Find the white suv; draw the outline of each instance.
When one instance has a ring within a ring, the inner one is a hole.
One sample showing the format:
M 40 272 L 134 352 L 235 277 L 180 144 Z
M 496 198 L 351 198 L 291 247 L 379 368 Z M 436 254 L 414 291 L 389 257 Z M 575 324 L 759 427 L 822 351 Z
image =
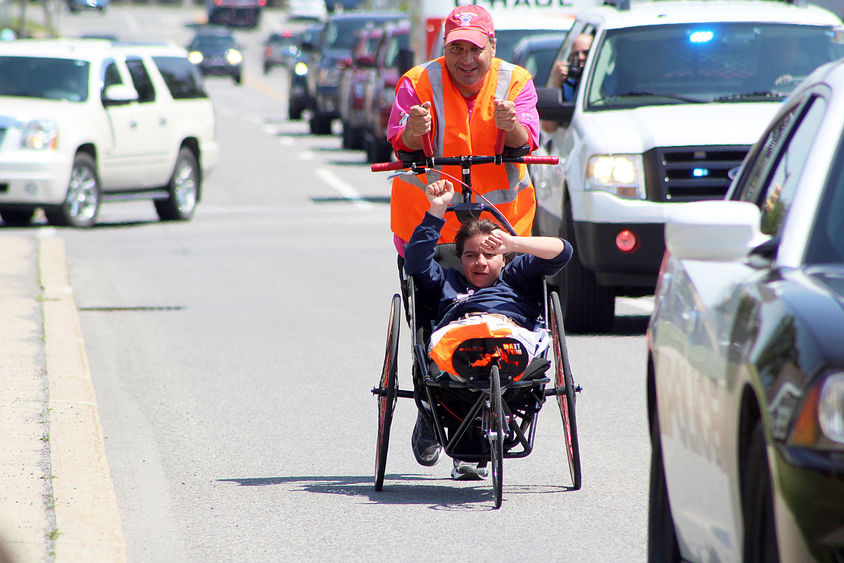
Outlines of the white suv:
M 201 195 L 201 181 L 215 166 L 218 156 L 214 107 L 184 49 L 170 45 L 144 45 L 112 43 L 106 40 L 77 40 L 22 40 L 0 43 L 0 126 L 0 216 L 6 224 L 28 225 L 36 209 L 42 207 L 51 225 L 85 227 L 95 225 L 101 201 L 139 198 L 152 200 L 161 220 L 190 220 Z
M 574 39 L 585 32 L 594 38 L 575 90 L 564 85 L 563 95 L 574 93 L 571 100 L 560 100 L 561 89 L 539 89 L 539 108 L 546 130 L 560 125 L 543 140 L 544 149 L 560 157 L 560 166 L 531 169 L 539 203 L 534 229 L 538 234 L 559 235 L 572 242 L 576 256 L 554 281 L 565 300 L 565 324 L 571 331 L 607 331 L 613 324 L 616 295 L 651 295 L 665 248 L 663 232 L 666 213 L 672 202 L 724 198 L 729 182 L 728 171 L 737 167 L 790 90 L 815 67 L 843 56 L 841 21 L 831 13 L 816 6 L 752 0 L 622 2 L 581 12 L 557 54 L 557 61 L 568 61 Z

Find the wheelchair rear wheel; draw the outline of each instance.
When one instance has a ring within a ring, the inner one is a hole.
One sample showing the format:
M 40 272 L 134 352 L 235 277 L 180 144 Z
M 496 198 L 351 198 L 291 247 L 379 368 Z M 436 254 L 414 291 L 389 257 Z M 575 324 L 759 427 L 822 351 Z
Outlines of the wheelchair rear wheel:
M 378 401 L 378 432 L 376 448 L 375 480 L 374 487 L 376 491 L 382 490 L 385 473 L 385 469 L 388 450 L 391 422 L 397 399 L 397 368 L 400 325 L 401 297 L 395 293 L 392 299 L 388 323 L 385 358 L 378 386 L 374 391 Z
M 576 392 L 568 358 L 561 305 L 559 300 L 559 296 L 556 292 L 552 292 L 549 320 L 554 357 L 555 386 L 558 390 L 562 389 L 565 393 L 556 395 L 563 423 L 567 457 L 573 489 L 577 490 L 581 488 L 581 467 L 575 410 Z
M 499 509 L 502 503 L 503 481 L 503 447 L 505 432 L 499 369 L 497 365 L 492 365 L 490 372 L 490 384 L 489 437 L 494 504 L 494 508 Z

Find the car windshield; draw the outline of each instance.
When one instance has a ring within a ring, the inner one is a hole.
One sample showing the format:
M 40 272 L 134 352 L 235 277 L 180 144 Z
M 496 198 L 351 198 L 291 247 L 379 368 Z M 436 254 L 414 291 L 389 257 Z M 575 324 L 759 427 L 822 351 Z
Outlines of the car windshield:
M 495 33 L 496 41 L 495 57 L 510 61 L 515 45 L 524 38 L 539 35 L 544 35 L 560 31 L 557 29 L 496 29 Z
M 327 27 L 324 31 L 323 46 L 324 49 L 352 51 L 358 38 L 357 32 L 370 23 L 364 19 L 339 19 L 339 20 L 328 22 Z
M 403 49 L 409 49 L 409 35 L 406 33 L 391 36 L 391 38 L 384 59 L 384 66 L 388 68 L 398 67 L 398 62 L 399 52 Z
M 8 96 L 49 99 L 82 102 L 88 100 L 88 80 L 90 64 L 86 61 L 71 59 L 63 59 L 43 57 L 0 56 L 0 96 Z
M 546 47 L 536 48 L 527 55 L 522 63 L 523 67 L 530 72 L 534 79 L 535 84 L 543 85 L 547 82 L 549 73 L 556 55 L 559 49 L 559 43 L 562 43 L 562 37 L 558 43 Z
M 233 37 L 221 35 L 202 35 L 194 38 L 189 49 L 198 50 L 225 50 L 235 46 L 235 42 Z
M 787 24 L 736 23 L 715 23 L 711 24 L 682 24 L 631 28 L 608 31 L 597 55 L 589 81 L 586 101 L 588 109 L 611 109 L 649 105 L 704 102 L 741 102 L 783 98 L 817 66 L 844 56 L 841 28 Z

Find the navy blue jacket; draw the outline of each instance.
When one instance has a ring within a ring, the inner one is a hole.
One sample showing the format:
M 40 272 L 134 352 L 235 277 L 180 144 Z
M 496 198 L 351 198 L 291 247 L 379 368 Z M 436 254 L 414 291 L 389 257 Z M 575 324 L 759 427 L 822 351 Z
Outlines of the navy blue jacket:
M 422 290 L 437 292 L 440 296 L 436 329 L 471 312 L 487 312 L 505 315 L 521 326 L 533 331 L 538 328 L 537 320 L 543 310 L 542 277 L 556 273 L 568 263 L 573 253 L 571 245 L 566 241 L 563 251 L 553 259 L 544 259 L 526 254 L 518 255 L 506 265 L 498 279 L 492 286 L 479 289 L 470 284 L 462 272 L 452 268 L 444 268 L 434 260 L 435 249 L 444 221 L 427 212 L 405 248 L 405 271 Z

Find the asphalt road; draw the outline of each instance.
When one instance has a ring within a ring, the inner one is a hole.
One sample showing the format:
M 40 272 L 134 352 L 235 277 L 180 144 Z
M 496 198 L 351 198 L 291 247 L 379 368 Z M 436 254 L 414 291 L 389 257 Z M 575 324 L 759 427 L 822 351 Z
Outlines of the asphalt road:
M 388 231 L 388 183 L 383 175 L 371 174 L 361 152 L 341 151 L 339 136 L 310 137 L 306 123 L 286 121 L 286 81 L 283 69 L 261 75 L 259 43 L 271 28 L 284 26 L 281 14 L 268 12 L 259 31 L 239 31 L 248 62 L 242 87 L 225 78 L 208 78 L 207 85 L 218 112 L 222 162 L 206 183 L 204 199 L 191 223 L 159 223 L 150 203 L 107 204 L 96 229 L 54 231 L 66 242 L 67 261 L 105 438 L 107 452 L 130 561 L 431 560 L 504 559 L 579 561 L 644 561 L 649 449 L 645 408 L 645 326 L 649 300 L 621 302 L 618 329 L 613 335 L 569 337 L 568 346 L 575 378 L 584 389 L 577 402 L 583 472 L 583 490 L 569 491 L 559 412 L 551 401 L 542 410 L 533 454 L 504 463 L 504 506 L 493 511 L 490 482 L 451 482 L 448 459 L 430 469 L 415 464 L 408 442 L 416 411 L 411 400 L 398 401 L 383 492 L 372 488 L 377 410 L 369 389 L 376 383 L 384 351 L 384 336 L 390 297 L 398 289 L 394 251 Z M 105 14 L 62 15 L 66 34 L 121 29 L 132 37 L 170 38 L 183 45 L 202 11 L 197 8 L 114 6 Z M 409 387 L 408 339 L 403 335 L 399 385 Z M 44 224 L 27 229 L 0 229 L 0 235 L 30 234 Z

